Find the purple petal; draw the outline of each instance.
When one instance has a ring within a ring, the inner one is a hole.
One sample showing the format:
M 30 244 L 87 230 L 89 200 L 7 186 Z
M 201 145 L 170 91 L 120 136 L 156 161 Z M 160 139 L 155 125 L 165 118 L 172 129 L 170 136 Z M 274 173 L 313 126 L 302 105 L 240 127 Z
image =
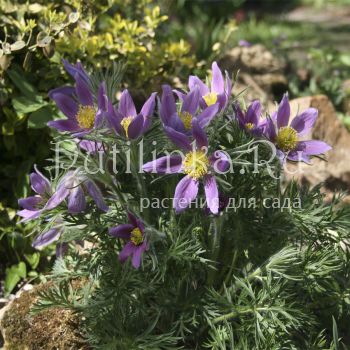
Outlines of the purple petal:
M 291 161 L 300 162 L 310 163 L 310 160 L 308 156 L 302 151 L 292 151 L 287 154 L 287 159 Z
M 81 129 L 78 124 L 75 120 L 69 119 L 65 120 L 61 119 L 62 120 L 50 121 L 46 124 L 50 127 L 55 129 L 59 131 L 65 131 L 72 132 L 77 131 Z
M 58 187 L 57 191 L 53 194 L 46 204 L 44 208 L 44 209 L 49 210 L 50 210 L 57 207 L 59 205 L 66 199 L 70 192 L 69 188 L 68 190 L 62 183 L 62 185 Z
M 282 100 L 279 105 L 277 112 L 277 126 L 279 130 L 282 127 L 288 126 L 290 114 L 290 106 L 287 92 L 283 97 Z
M 109 234 L 115 237 L 126 239 L 128 239 L 130 236 L 131 231 L 135 228 L 135 226 L 131 224 L 120 224 L 122 225 L 115 226 L 109 229 Z
M 184 210 L 190 205 L 191 201 L 195 199 L 197 197 L 198 191 L 198 181 L 188 175 L 186 176 L 180 180 L 176 187 L 175 192 L 173 205 L 177 213 L 179 213 Z
M 137 138 L 142 134 L 144 130 L 143 125 L 144 127 L 144 118 L 142 114 L 139 114 L 132 120 L 128 128 L 128 138 L 132 139 L 136 139 Z
M 82 105 L 87 106 L 92 106 L 93 104 L 93 97 L 89 87 L 87 83 L 77 74 L 75 78 L 76 82 L 76 91 L 78 98 L 78 99 Z
M 54 228 L 52 228 L 36 237 L 33 242 L 32 245 L 33 248 L 37 249 L 45 247 L 49 245 L 59 238 L 60 235 L 62 231 L 62 228 L 58 227 Z
M 127 89 L 125 89 L 122 94 L 120 100 L 118 108 L 118 110 L 123 116 L 124 117 L 135 117 L 137 114 L 135 106 L 131 96 Z
M 154 173 L 165 174 L 177 173 L 180 172 L 182 165 L 183 157 L 179 155 L 175 156 L 173 156 L 167 155 L 169 156 L 164 156 L 153 161 L 151 161 L 143 165 L 142 169 L 146 172 L 150 172 Z
M 108 100 L 106 90 L 106 84 L 105 82 L 101 82 L 99 86 L 98 91 L 97 99 L 98 109 L 100 109 L 104 111 L 107 111 L 108 107 Z
M 307 155 L 311 155 L 309 156 L 323 154 L 332 149 L 333 148 L 326 143 L 322 141 L 314 140 L 310 140 L 308 141 L 300 141 L 297 146 L 296 150 L 302 151 Z
M 40 215 L 42 211 L 43 210 L 38 210 L 34 211 L 25 209 L 23 210 L 21 210 L 16 213 L 19 216 L 23 218 L 20 222 L 22 222 L 38 218 Z
M 192 115 L 194 115 L 197 110 L 199 106 L 199 102 L 200 94 L 199 89 L 200 88 L 196 87 L 186 95 L 183 101 L 183 103 L 181 109 L 182 112 L 187 112 Z
M 51 191 L 51 185 L 49 180 L 40 172 L 36 169 L 34 170 L 37 172 L 31 173 L 30 178 L 31 186 L 33 190 L 37 193 L 42 195 Z
M 177 131 L 170 127 L 165 126 L 164 128 L 165 132 L 172 142 L 177 145 L 177 146 L 186 150 L 191 150 L 191 144 L 189 138 L 184 134 Z
M 81 186 L 79 185 L 72 189 L 68 199 L 68 212 L 72 214 L 80 213 L 84 211 L 86 207 L 86 202 L 84 192 Z
M 89 153 L 93 154 L 97 152 L 102 152 L 103 150 L 103 145 L 102 143 L 88 140 L 80 140 L 76 139 L 77 142 L 80 148 Z
M 224 79 L 221 71 L 216 62 L 213 62 L 212 67 L 212 74 L 211 91 L 220 94 L 225 92 L 224 87 L 225 89 L 224 80 Z
M 107 120 L 111 127 L 120 135 L 124 135 L 124 130 L 122 126 L 121 127 L 121 122 L 123 118 L 123 117 L 119 112 L 114 109 L 112 103 L 109 101 L 108 100 L 107 111 L 105 114 Z
M 245 116 L 238 102 L 237 102 L 233 104 L 233 107 L 234 113 L 236 117 L 241 128 L 245 128 Z
M 53 99 L 52 98 L 53 95 L 59 93 L 64 95 L 71 96 L 75 94 L 75 88 L 71 86 L 63 86 L 61 87 L 60 87 L 50 90 L 48 94 L 49 98 Z
M 130 255 L 132 255 L 135 250 L 136 247 L 135 246 L 132 242 L 128 241 L 130 242 L 126 243 L 122 250 L 119 254 L 119 260 L 122 264 L 123 263 L 127 260 Z
M 106 204 L 103 198 L 102 194 L 100 190 L 94 182 L 90 180 L 89 180 L 84 183 L 89 194 L 95 202 L 98 208 L 103 211 L 106 212 L 108 212 L 109 208 Z
M 303 112 L 299 115 L 296 116 L 292 121 L 290 125 L 293 128 L 297 131 L 299 136 L 305 135 L 306 134 L 310 132 L 315 123 L 318 116 L 318 110 L 314 108 L 309 108 Z
M 215 172 L 226 172 L 230 165 L 230 158 L 225 152 L 221 151 L 215 151 L 209 158 L 211 164 Z
M 38 205 L 43 201 L 42 197 L 38 195 L 34 195 L 36 196 L 32 196 L 25 198 L 21 199 L 20 198 L 18 202 L 19 206 L 30 211 L 35 211 L 38 209 Z
M 155 92 L 154 91 L 144 104 L 142 108 L 140 113 L 146 118 L 150 116 L 154 113 L 155 105 L 155 100 L 157 93 Z
M 137 246 L 133 253 L 132 260 L 132 266 L 136 269 L 140 268 L 142 257 L 143 252 L 147 249 L 145 247 L 147 246 L 146 242 L 143 242 L 141 245 Z
M 197 116 L 200 127 L 203 128 L 207 126 L 214 117 L 215 117 L 219 110 L 219 104 L 217 103 L 206 108 Z
M 57 106 L 67 117 L 72 119 L 75 120 L 75 118 L 78 112 L 78 104 L 70 97 L 64 94 L 60 93 L 52 93 L 50 97 L 54 100 Z
M 213 214 L 217 214 L 218 213 L 219 203 L 219 197 L 218 190 L 215 178 L 214 176 L 207 176 L 204 181 L 204 186 L 207 204 L 208 207 Z
M 267 118 L 266 120 L 265 135 L 270 141 L 274 142 L 276 138 L 276 130 L 275 125 L 272 119 L 271 118 Z
M 261 113 L 261 104 L 259 100 L 254 100 L 250 105 L 247 110 L 245 123 L 251 123 L 255 125 L 255 126 L 258 124 Z
M 77 74 L 81 77 L 84 81 L 89 82 L 90 79 L 88 75 L 84 69 L 80 62 L 77 62 L 76 65 L 74 65 L 70 64 L 67 60 L 63 59 L 62 60 L 62 61 L 67 72 L 74 78 L 75 78 Z
M 132 227 L 137 227 L 138 225 L 138 220 L 136 216 L 131 212 L 127 211 L 129 212 L 127 213 L 129 222 L 134 226 Z
M 162 90 L 161 102 L 160 109 L 160 116 L 162 120 L 165 125 L 170 125 L 170 122 L 173 115 L 177 113 L 175 100 L 171 87 L 168 85 L 163 85 Z
M 193 136 L 196 142 L 196 148 L 207 148 L 208 146 L 208 141 L 207 136 L 203 129 L 203 128 L 200 127 L 199 122 L 197 118 L 193 118 L 192 123 L 192 130 Z
M 191 76 L 190 75 L 188 84 L 189 88 L 189 91 L 194 90 L 195 87 L 198 86 L 200 93 L 201 96 L 204 96 L 209 93 L 209 89 L 207 85 L 196 76 Z
M 180 101 L 183 101 L 185 99 L 186 95 L 187 94 L 183 92 L 175 89 L 173 91 L 177 97 L 178 97 Z

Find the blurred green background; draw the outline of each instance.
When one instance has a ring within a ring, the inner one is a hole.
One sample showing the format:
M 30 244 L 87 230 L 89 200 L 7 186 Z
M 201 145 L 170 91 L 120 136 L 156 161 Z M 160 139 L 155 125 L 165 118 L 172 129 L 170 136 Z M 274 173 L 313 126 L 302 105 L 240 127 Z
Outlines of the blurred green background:
M 267 70 L 267 75 L 278 71 L 280 82 L 277 88 L 271 88 L 268 98 L 272 101 L 279 98 L 286 89 L 292 97 L 322 93 L 328 95 L 336 107 L 338 115 L 346 126 L 350 126 L 350 86 L 349 82 L 350 62 L 350 0 L 292 0 L 288 1 L 272 0 L 268 1 L 236 0 L 144 0 L 86 1 L 0 1 L 0 131 L 0 267 L 1 295 L 13 292 L 18 284 L 39 277 L 51 264 L 53 249 L 36 252 L 31 247 L 31 234 L 33 226 L 19 224 L 15 214 L 17 209 L 17 199 L 25 196 L 30 192 L 28 175 L 36 163 L 40 167 L 48 164 L 46 160 L 52 153 L 50 144 L 54 134 L 45 125 L 58 113 L 46 94 L 51 89 L 71 81 L 62 68 L 61 59 L 64 58 L 71 62 L 82 61 L 89 71 L 111 67 L 114 62 L 122 61 L 126 66 L 123 84 L 130 89 L 137 101 L 141 102 L 152 91 L 159 91 L 161 83 L 168 82 L 178 87 L 184 87 L 189 73 L 194 73 L 204 78 L 213 60 L 224 61 L 232 73 L 240 67 L 226 58 L 238 53 L 242 45 L 263 45 L 270 54 L 271 71 Z M 264 69 L 264 61 L 259 69 L 252 62 L 249 73 Z

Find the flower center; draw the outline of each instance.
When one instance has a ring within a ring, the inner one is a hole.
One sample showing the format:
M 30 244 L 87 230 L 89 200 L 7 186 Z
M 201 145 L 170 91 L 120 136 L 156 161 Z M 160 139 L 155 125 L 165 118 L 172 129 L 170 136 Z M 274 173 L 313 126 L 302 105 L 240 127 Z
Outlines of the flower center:
M 202 177 L 208 173 L 209 167 L 210 164 L 205 152 L 201 150 L 191 152 L 187 153 L 182 165 L 183 165 L 183 171 L 190 176 L 196 180 Z
M 276 141 L 278 148 L 285 152 L 287 152 L 295 149 L 297 145 L 298 139 L 296 130 L 289 126 L 285 127 L 283 127 L 279 129 Z
M 250 130 L 254 128 L 254 124 L 252 123 L 246 123 L 245 126 L 247 130 Z
M 140 229 L 138 228 L 134 228 L 131 232 L 131 234 L 130 239 L 133 244 L 137 246 L 143 243 L 144 239 L 143 240 L 143 235 Z
M 208 106 L 215 104 L 217 101 L 217 94 L 213 92 L 211 92 L 203 96 L 203 98 L 207 105 Z
M 133 119 L 132 115 L 127 117 L 123 118 L 121 122 L 121 124 L 125 131 L 126 137 L 128 137 L 128 130 L 129 126 L 131 123 Z
M 183 123 L 186 130 L 190 130 L 192 127 L 192 115 L 188 112 L 180 112 L 178 113 L 180 118 Z
M 80 127 L 86 129 L 91 129 L 94 125 L 95 120 L 96 112 L 95 108 L 92 106 L 86 106 L 80 105 L 79 108 L 76 118 Z

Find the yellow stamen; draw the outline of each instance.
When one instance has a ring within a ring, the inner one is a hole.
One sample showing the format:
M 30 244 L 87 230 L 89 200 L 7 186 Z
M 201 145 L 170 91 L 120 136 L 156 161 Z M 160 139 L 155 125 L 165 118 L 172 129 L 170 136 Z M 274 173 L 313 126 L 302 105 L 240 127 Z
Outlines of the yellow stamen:
M 133 244 L 137 246 L 138 245 L 142 244 L 144 240 L 143 235 L 140 229 L 138 228 L 134 228 L 131 232 L 131 234 L 130 239 Z
M 298 140 L 297 131 L 291 127 L 290 126 L 286 126 L 279 129 L 277 136 L 276 141 L 278 148 L 285 152 L 287 152 L 295 149 L 297 145 Z
M 121 124 L 125 131 L 126 137 L 128 137 L 128 130 L 129 126 L 131 123 L 133 119 L 133 117 L 131 116 L 127 117 L 126 117 L 122 119 Z
M 246 123 L 245 126 L 247 130 L 252 130 L 250 129 L 254 128 L 254 124 L 252 123 Z
M 95 120 L 96 112 L 95 108 L 92 106 L 86 106 L 80 105 L 79 108 L 78 112 L 76 116 L 76 120 L 77 120 L 80 127 L 86 129 L 91 129 L 94 125 Z
M 192 115 L 188 112 L 179 112 L 178 114 L 180 118 L 183 123 L 186 130 L 190 130 L 192 127 L 192 119 L 193 119 Z
M 208 173 L 209 167 L 210 164 L 205 152 L 201 150 L 196 150 L 198 151 L 188 152 L 183 162 L 183 171 L 187 174 L 189 175 L 196 180 L 202 177 Z
M 203 96 L 203 98 L 205 101 L 208 107 L 209 106 L 215 104 L 217 101 L 217 94 L 213 92 L 211 92 Z

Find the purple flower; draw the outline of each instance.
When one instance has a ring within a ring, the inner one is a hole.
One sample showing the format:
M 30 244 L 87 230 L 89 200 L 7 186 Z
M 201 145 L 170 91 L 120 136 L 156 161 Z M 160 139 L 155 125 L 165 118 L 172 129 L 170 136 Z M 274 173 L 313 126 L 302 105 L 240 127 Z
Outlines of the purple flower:
M 52 193 L 52 189 L 50 181 L 38 170 L 35 165 L 35 171 L 30 174 L 30 181 L 33 191 L 37 193 L 36 195 L 21 199 L 20 198 L 18 202 L 20 207 L 25 208 L 16 213 L 23 218 L 21 221 L 27 221 L 33 219 L 38 218 L 43 210 L 46 202 Z
M 144 225 L 142 221 L 129 212 L 128 215 L 129 220 L 129 224 L 123 224 L 113 227 L 109 229 L 109 234 L 115 237 L 121 238 L 127 240 L 127 242 L 122 250 L 119 255 L 120 262 L 124 263 L 130 255 L 132 258 L 132 266 L 137 269 L 139 268 L 141 264 L 142 254 L 149 249 L 148 244 L 144 234 Z
M 200 182 L 204 184 L 204 188 L 207 204 L 212 214 L 217 214 L 219 209 L 219 200 L 218 189 L 215 177 L 212 173 L 226 171 L 229 165 L 229 159 L 224 152 L 220 151 L 215 152 L 209 156 L 207 155 L 208 141 L 206 134 L 200 126 L 197 118 L 193 118 L 192 124 L 193 136 L 195 140 L 195 144 L 192 148 L 189 137 L 172 129 L 168 129 L 168 136 L 175 144 L 184 149 L 186 153 L 184 157 L 180 155 L 168 155 L 147 163 L 143 165 L 143 170 L 147 172 L 155 172 L 161 174 L 182 173 L 186 174 L 176 186 L 173 204 L 177 213 L 186 209 L 197 196 Z
M 55 208 L 63 202 L 68 197 L 68 212 L 72 214 L 83 212 L 86 207 L 85 191 L 93 199 L 100 210 L 107 212 L 109 209 L 104 200 L 101 192 L 95 183 L 85 175 L 76 170 L 77 171 L 68 171 L 59 182 L 55 193 L 50 198 L 43 209 L 48 210 Z
M 256 136 L 261 136 L 265 127 L 266 123 L 266 119 L 262 120 L 261 117 L 261 104 L 259 100 L 254 100 L 249 106 L 246 112 L 243 112 L 238 103 L 235 103 L 233 106 L 237 120 L 241 129 L 246 131 Z
M 49 92 L 49 97 L 54 100 L 57 106 L 67 118 L 48 122 L 48 126 L 56 129 L 59 131 L 66 131 L 75 133 L 76 136 L 82 136 L 89 132 L 92 128 L 100 127 L 107 109 L 108 99 L 106 93 L 106 88 L 104 83 L 101 83 L 99 87 L 97 99 L 97 107 L 94 102 L 94 96 L 91 89 L 90 79 L 82 67 L 80 63 L 78 63 L 74 66 L 65 61 L 64 64 L 66 69 L 75 78 L 75 88 L 67 86 L 54 89 Z
M 251 47 L 252 45 L 253 44 L 247 41 L 248 40 L 241 39 L 240 41 L 239 39 L 238 45 L 242 47 Z
M 203 128 L 208 125 L 218 112 L 219 108 L 219 104 L 215 103 L 203 109 L 203 111 L 199 112 L 200 96 L 200 91 L 198 86 L 194 87 L 187 95 L 183 94 L 181 98 L 182 104 L 179 112 L 177 110 L 176 103 L 172 89 L 169 85 L 163 85 L 162 90 L 163 90 L 160 109 L 160 114 L 164 127 L 173 129 L 178 132 L 188 135 L 192 134 L 192 122 L 193 118 L 197 118 L 200 125 Z
M 274 143 L 277 149 L 277 155 L 282 163 L 287 159 L 293 161 L 302 161 L 308 163 L 310 162 L 309 156 L 323 154 L 332 148 L 327 143 L 316 140 L 308 140 L 304 141 L 300 139 L 309 133 L 314 125 L 318 115 L 318 111 L 314 108 L 309 108 L 294 118 L 289 125 L 290 113 L 290 106 L 288 98 L 288 94 L 285 94 L 279 105 L 278 110 L 271 117 L 267 119 L 266 127 L 264 133 L 267 138 L 273 143 Z
M 134 103 L 130 94 L 128 90 L 124 90 L 121 96 L 117 111 L 114 109 L 111 103 L 108 104 L 108 111 L 106 115 L 109 122 L 118 134 L 127 137 L 125 138 L 136 139 L 147 131 L 151 124 L 151 116 L 153 115 L 155 107 L 155 102 L 156 92 L 152 93 L 151 95 L 144 104 L 139 114 L 137 112 Z
M 35 238 L 32 244 L 33 248 L 37 249 L 41 249 L 49 245 L 55 241 L 57 241 L 64 230 L 64 227 L 61 219 L 56 219 L 56 220 L 52 227 L 48 230 L 42 233 Z
M 199 88 L 200 98 L 200 102 L 203 109 L 206 106 L 210 106 L 214 104 L 219 103 L 219 110 L 225 109 L 228 103 L 231 93 L 232 88 L 232 84 L 231 80 L 228 76 L 227 71 L 225 80 L 222 73 L 216 62 L 212 62 L 212 76 L 210 88 L 204 83 L 196 76 L 189 76 L 188 86 L 191 93 L 197 86 Z M 183 95 L 181 92 L 177 94 L 181 99 Z

